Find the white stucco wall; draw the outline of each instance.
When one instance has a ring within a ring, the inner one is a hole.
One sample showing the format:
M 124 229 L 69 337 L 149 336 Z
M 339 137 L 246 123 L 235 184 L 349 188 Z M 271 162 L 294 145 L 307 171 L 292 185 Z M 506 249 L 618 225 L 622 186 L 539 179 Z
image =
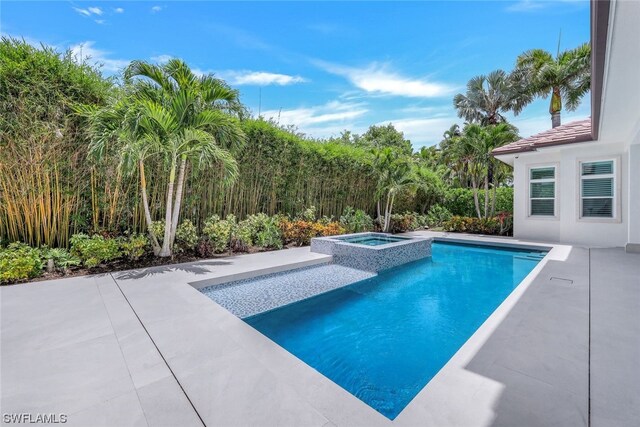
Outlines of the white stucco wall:
M 514 159 L 514 185 L 515 189 L 514 212 L 514 235 L 519 238 L 559 242 L 602 247 L 617 247 L 626 246 L 628 235 L 628 145 L 624 143 L 598 143 L 590 142 L 546 149 L 530 153 L 523 153 Z M 580 204 L 579 191 L 580 187 L 579 162 L 600 160 L 617 158 L 616 197 L 616 219 L 580 219 Z M 556 188 L 556 216 L 552 218 L 530 216 L 528 194 L 529 181 L 528 172 L 530 167 L 552 165 L 557 165 Z

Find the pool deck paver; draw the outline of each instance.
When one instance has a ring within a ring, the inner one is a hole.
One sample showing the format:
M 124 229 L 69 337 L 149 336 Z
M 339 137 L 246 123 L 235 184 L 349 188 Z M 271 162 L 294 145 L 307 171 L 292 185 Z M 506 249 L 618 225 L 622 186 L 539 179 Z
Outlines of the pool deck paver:
M 70 425 L 201 425 L 200 417 L 207 426 L 314 426 L 388 426 L 392 425 L 479 426 L 589 425 L 589 406 L 592 426 L 634 425 L 640 415 L 640 380 L 637 369 L 640 346 L 640 255 L 625 254 L 621 249 L 591 249 L 556 245 L 548 256 L 509 297 L 393 422 L 380 414 L 308 366 L 195 289 L 224 281 L 242 271 L 244 276 L 281 271 L 290 263 L 300 266 L 328 262 L 305 248 L 210 260 L 197 263 L 5 287 L 1 288 L 1 412 L 68 413 Z M 518 243 L 515 239 L 450 236 L 474 241 Z M 416 232 L 422 236 L 442 236 L 442 233 Z

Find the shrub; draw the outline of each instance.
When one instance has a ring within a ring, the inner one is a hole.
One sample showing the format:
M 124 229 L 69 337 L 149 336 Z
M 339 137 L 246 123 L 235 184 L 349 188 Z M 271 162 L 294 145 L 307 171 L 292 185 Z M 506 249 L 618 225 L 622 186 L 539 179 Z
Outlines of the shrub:
M 6 249 L 0 249 L 0 283 L 9 283 L 39 276 L 42 271 L 43 265 L 40 252 L 36 249 L 22 243 L 17 242 L 10 244 Z
M 330 222 L 325 225 L 319 223 L 320 227 L 316 228 L 319 230 L 319 236 L 331 236 L 345 234 L 346 232 L 345 228 L 338 222 Z
M 316 208 L 315 206 L 311 206 L 305 209 L 304 209 L 302 213 L 296 219 L 308 222 L 314 222 L 316 218 Z
M 120 241 L 120 245 L 123 255 L 131 261 L 135 261 L 144 255 L 149 245 L 149 239 L 146 235 L 140 234 L 134 234 Z
M 270 249 L 274 248 L 279 249 L 283 247 L 282 234 L 279 225 L 280 217 L 270 217 L 263 213 L 260 213 L 255 215 L 251 215 L 239 224 L 239 228 L 237 234 L 237 240 L 248 245 L 256 245 L 261 248 Z
M 441 227 L 445 222 L 449 221 L 452 217 L 452 213 L 446 208 L 440 205 L 432 206 L 427 215 L 427 225 L 431 227 Z
M 149 228 L 151 232 L 156 238 L 159 244 L 162 245 L 164 237 L 165 223 L 164 221 L 153 221 L 150 226 Z
M 79 266 L 81 264 L 81 260 L 79 257 L 72 254 L 64 248 L 49 248 L 45 246 L 40 249 L 42 259 L 46 262 L 51 261 L 54 267 L 63 271 L 67 271 L 69 267 L 75 266 Z
M 500 225 L 500 229 L 499 234 L 502 235 L 512 235 L 513 229 L 513 215 L 509 212 L 500 212 L 496 217 Z
M 443 224 L 444 231 L 463 232 L 478 234 L 498 235 L 503 233 L 503 231 L 499 217 L 489 218 L 478 218 L 454 216 L 451 219 Z
M 269 249 L 282 249 L 283 245 L 282 233 L 275 221 L 267 224 L 265 226 L 261 231 L 259 231 L 256 237 L 256 245 L 262 248 Z
M 215 251 L 211 242 L 208 238 L 201 238 L 198 242 L 197 246 L 196 247 L 196 251 L 198 255 L 205 258 L 210 257 L 215 253 Z
M 442 224 L 445 231 L 456 232 L 467 232 L 468 230 L 469 224 L 474 218 L 458 216 L 453 216 L 451 219 Z
M 474 217 L 476 214 L 473 197 L 473 190 L 464 188 L 452 188 L 446 190 L 444 196 L 443 206 L 449 210 L 454 215 L 469 217 Z M 509 187 L 501 187 L 496 189 L 496 212 L 513 212 L 513 188 Z M 480 190 L 478 195 L 481 205 L 481 209 L 484 209 L 484 191 Z
M 279 227 L 280 217 L 270 217 L 263 213 L 258 214 L 249 216 L 243 221 L 239 222 L 235 238 L 236 242 L 236 246 L 246 247 L 254 245 L 263 248 L 282 248 L 282 234 Z
M 285 242 L 289 243 L 293 243 L 298 246 L 308 245 L 313 237 L 317 236 L 320 230 L 318 229 L 322 226 L 313 222 L 300 220 L 290 221 L 286 219 L 280 222 L 280 226 Z
M 343 212 L 343 214 L 340 218 L 340 225 L 344 228 L 346 233 L 356 233 L 370 231 L 374 229 L 373 219 L 365 212 L 361 209 L 355 210 L 351 207 L 346 207 Z
M 235 215 L 230 215 L 223 221 L 218 215 L 214 215 L 205 221 L 203 229 L 203 233 L 209 241 L 214 252 L 215 253 L 221 253 L 230 248 L 231 240 L 234 231 L 237 226 Z
M 409 212 L 406 212 L 402 214 L 392 214 L 391 216 L 390 227 L 389 231 L 392 233 L 399 233 L 416 230 L 418 227 L 417 214 Z
M 70 238 L 71 248 L 71 253 L 79 257 L 83 262 L 85 266 L 91 268 L 103 263 L 119 258 L 121 254 L 120 250 L 120 246 L 117 240 L 97 235 L 90 237 L 85 234 L 75 234 Z
M 237 225 L 233 231 L 231 238 L 231 248 L 236 251 L 239 251 L 243 252 L 248 251 L 249 247 L 253 246 L 257 238 L 257 234 L 251 224 L 245 221 L 240 221 Z
M 424 215 L 416 214 L 415 218 L 416 220 L 417 228 L 420 229 L 425 229 L 429 227 L 429 224 L 428 215 Z
M 199 239 L 197 230 L 194 224 L 190 220 L 186 219 L 176 228 L 175 242 L 174 245 L 178 252 L 187 251 L 191 251 L 195 248 L 198 243 L 198 239 Z

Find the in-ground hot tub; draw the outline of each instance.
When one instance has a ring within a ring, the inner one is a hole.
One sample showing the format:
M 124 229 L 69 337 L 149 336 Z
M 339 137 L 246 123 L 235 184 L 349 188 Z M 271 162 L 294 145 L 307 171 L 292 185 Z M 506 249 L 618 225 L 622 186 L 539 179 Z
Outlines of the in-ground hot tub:
M 376 272 L 431 256 L 431 244 L 433 239 L 416 237 L 402 237 L 384 233 L 357 233 L 348 235 L 314 238 L 311 242 L 311 251 L 326 254 L 332 255 L 335 263 L 362 270 Z

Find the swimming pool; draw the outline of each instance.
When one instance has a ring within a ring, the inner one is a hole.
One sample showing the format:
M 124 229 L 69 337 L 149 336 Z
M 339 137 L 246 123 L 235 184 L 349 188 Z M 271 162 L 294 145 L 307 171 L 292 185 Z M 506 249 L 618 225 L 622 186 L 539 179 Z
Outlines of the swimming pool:
M 545 252 L 433 242 L 431 257 L 386 270 L 374 277 L 289 305 L 245 319 L 252 326 L 312 367 L 388 418 L 394 419 L 535 266 L 544 257 Z

